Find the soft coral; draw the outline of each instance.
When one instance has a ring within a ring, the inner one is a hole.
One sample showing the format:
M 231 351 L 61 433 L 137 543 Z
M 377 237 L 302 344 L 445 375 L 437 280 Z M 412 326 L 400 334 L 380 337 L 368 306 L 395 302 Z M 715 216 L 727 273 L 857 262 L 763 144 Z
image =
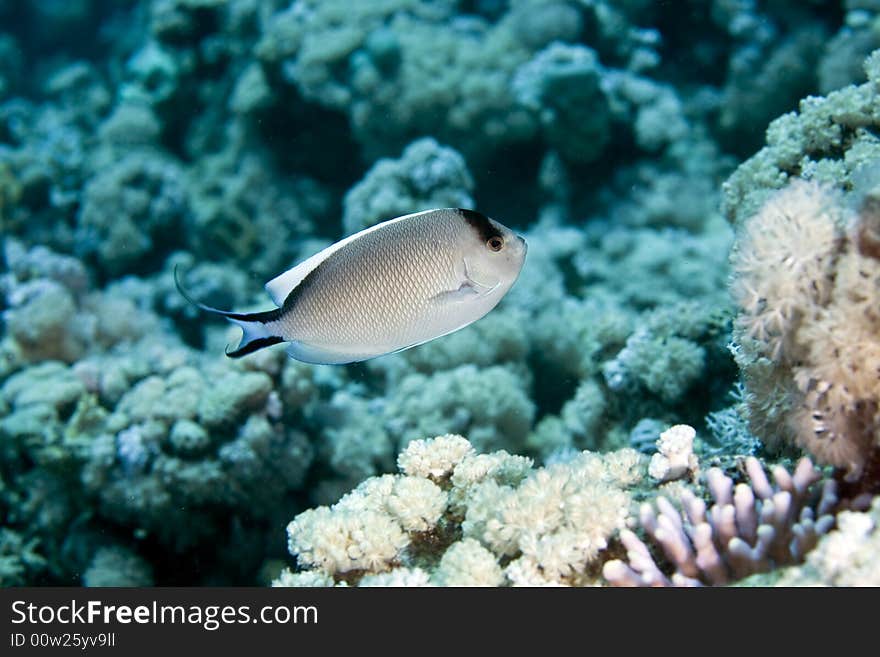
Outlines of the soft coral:
M 732 257 L 732 292 L 740 308 L 735 336 L 737 360 L 744 371 L 752 430 L 771 442 L 781 437 L 791 440 L 826 463 L 846 468 L 853 479 L 861 474 L 865 463 L 880 446 L 880 259 L 874 238 L 878 222 L 876 199 L 869 195 L 858 212 L 848 211 L 841 196 L 813 182 L 796 181 L 770 198 L 760 210 L 743 224 Z

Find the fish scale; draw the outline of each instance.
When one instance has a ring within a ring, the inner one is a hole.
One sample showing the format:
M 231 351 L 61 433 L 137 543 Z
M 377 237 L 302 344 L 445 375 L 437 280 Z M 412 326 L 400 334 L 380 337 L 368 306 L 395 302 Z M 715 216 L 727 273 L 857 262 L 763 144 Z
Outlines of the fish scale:
M 354 243 L 330 262 L 325 270 L 320 271 L 321 284 L 301 300 L 290 316 L 287 332 L 305 342 L 322 345 L 344 343 L 380 344 L 384 341 L 392 342 L 403 333 L 415 340 L 431 328 L 426 325 L 432 316 L 425 311 L 431 298 L 456 285 L 451 249 L 427 248 L 437 243 L 454 244 L 458 236 L 455 223 L 438 221 L 427 227 L 424 222 L 402 226 L 392 234 L 370 235 Z M 412 245 L 402 251 L 397 245 L 401 243 Z
M 202 309 L 223 315 L 243 328 L 243 337 L 237 349 L 226 354 L 237 358 L 280 342 L 289 342 L 288 352 L 297 359 L 317 363 L 342 363 L 358 361 L 415 346 L 467 326 L 493 309 L 517 279 L 527 252 L 525 241 L 499 223 L 472 210 L 437 209 L 399 217 L 364 230 L 333 245 L 267 283 L 267 290 L 282 307 L 269 311 L 247 314 L 222 311 L 198 304 Z

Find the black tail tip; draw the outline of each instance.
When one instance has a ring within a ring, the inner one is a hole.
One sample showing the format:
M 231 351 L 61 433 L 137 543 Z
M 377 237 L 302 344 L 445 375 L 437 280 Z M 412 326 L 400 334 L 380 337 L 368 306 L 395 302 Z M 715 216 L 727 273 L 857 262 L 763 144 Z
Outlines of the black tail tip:
M 226 350 L 225 353 L 227 357 L 237 359 L 263 348 L 284 342 L 284 339 L 278 336 L 267 336 L 269 337 L 258 338 L 240 346 L 236 349 L 232 351 Z

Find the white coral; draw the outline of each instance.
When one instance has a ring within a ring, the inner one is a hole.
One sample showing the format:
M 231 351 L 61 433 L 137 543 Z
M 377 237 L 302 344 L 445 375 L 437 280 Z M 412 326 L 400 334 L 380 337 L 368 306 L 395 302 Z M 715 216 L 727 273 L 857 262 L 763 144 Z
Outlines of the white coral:
M 651 458 L 648 472 L 651 477 L 661 482 L 666 482 L 679 479 L 689 474 L 694 476 L 698 469 L 698 460 L 693 451 L 693 445 L 696 434 L 695 430 L 688 425 L 681 424 L 673 426 L 662 433 L 656 443 L 658 450 Z
M 401 552 L 411 541 L 409 533 L 427 531 L 437 523 L 446 508 L 446 493 L 429 480 L 401 475 L 386 475 L 366 480 L 332 507 L 320 507 L 300 513 L 288 526 L 288 548 L 303 565 L 319 568 L 331 574 L 360 570 L 379 572 L 387 570 L 401 559 Z
M 481 545 L 475 540 L 466 538 L 449 546 L 444 554 L 437 569 L 434 574 L 434 579 L 439 586 L 499 586 L 504 580 L 504 576 L 494 554 Z
M 490 454 L 476 454 L 464 438 L 446 435 L 432 440 L 416 441 L 402 453 L 398 463 L 406 473 L 369 478 L 331 507 L 321 507 L 299 514 L 288 526 L 290 550 L 301 566 L 347 582 L 368 585 L 410 586 L 427 584 L 422 569 L 435 562 L 429 583 L 447 586 L 494 586 L 509 582 L 522 585 L 580 585 L 612 536 L 627 525 L 632 497 L 626 489 L 644 478 L 645 458 L 629 448 L 610 455 L 584 453 L 535 471 L 530 459 L 500 451 Z M 454 528 L 460 521 L 462 539 L 449 545 Z M 506 556 L 513 560 L 504 571 L 500 563 Z M 294 581 L 288 574 L 278 581 Z
M 385 505 L 389 514 L 399 522 L 404 531 L 411 532 L 424 532 L 434 527 L 446 508 L 446 493 L 435 484 L 429 480 L 405 476 L 396 479 L 391 493 L 388 497 Z
M 533 462 L 530 458 L 508 454 L 504 449 L 490 454 L 480 454 L 468 457 L 456 466 L 451 481 L 454 488 L 462 489 L 490 478 L 504 484 L 516 485 L 525 478 L 532 468 Z
M 332 577 L 323 571 L 315 570 L 309 570 L 295 573 L 286 567 L 271 583 L 271 587 L 329 587 L 334 585 L 334 581 Z
M 574 456 L 569 462 L 572 476 L 583 482 L 589 482 L 600 481 L 612 486 L 624 488 L 636 485 L 644 478 L 646 467 L 646 457 L 633 448 L 624 448 L 617 451 L 603 454 L 585 451 Z
M 334 511 L 324 506 L 300 513 L 288 526 L 288 547 L 291 553 L 297 555 L 299 562 L 305 566 L 320 568 L 329 574 L 342 573 L 354 570 L 379 571 L 387 570 L 398 557 L 400 552 L 409 542 L 409 538 L 395 521 L 387 515 L 373 511 L 366 511 L 359 513 L 342 510 Z
M 557 464 L 535 471 L 519 487 L 503 486 L 490 479 L 474 487 L 462 526 L 463 536 L 475 538 L 499 555 L 524 555 L 539 570 L 544 580 L 560 582 L 583 570 L 606 546 L 611 535 L 625 527 L 630 511 L 631 494 L 603 478 L 602 458 L 587 453 L 568 462 Z
M 875 498 L 872 508 L 866 512 L 844 511 L 837 515 L 838 528 L 823 537 L 809 554 L 806 563 L 802 566 L 790 569 L 778 583 L 783 586 L 827 585 L 838 586 L 880 586 L 880 567 L 876 556 L 880 550 L 880 498 Z
M 386 573 L 370 574 L 364 576 L 358 583 L 358 587 L 393 587 L 397 588 L 404 587 L 428 587 L 433 586 L 430 580 L 429 574 L 421 568 L 410 568 L 400 567 Z
M 435 438 L 411 441 L 398 457 L 397 464 L 400 471 L 408 475 L 427 478 L 437 481 L 449 477 L 457 465 L 466 457 L 474 454 L 474 450 L 469 441 L 460 435 L 447 434 Z
M 537 562 L 532 558 L 528 556 L 523 556 L 510 562 L 505 569 L 504 573 L 510 584 L 516 587 L 559 587 L 564 585 L 561 581 L 547 577 Z
M 533 461 L 526 457 L 511 455 L 501 450 L 490 454 L 477 454 L 466 457 L 456 466 L 451 479 L 452 488 L 449 493 L 450 503 L 450 508 L 459 513 L 463 513 L 470 503 L 470 498 L 477 485 L 485 481 L 491 481 L 503 485 L 518 485 L 531 472 Z

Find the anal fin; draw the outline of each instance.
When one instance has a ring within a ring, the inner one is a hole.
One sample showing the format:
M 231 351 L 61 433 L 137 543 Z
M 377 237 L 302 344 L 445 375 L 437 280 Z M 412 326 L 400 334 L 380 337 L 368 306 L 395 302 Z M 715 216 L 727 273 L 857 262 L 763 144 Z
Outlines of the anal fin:
M 352 353 L 336 351 L 329 348 L 324 348 L 295 341 L 291 341 L 288 345 L 286 350 L 289 356 L 300 361 L 313 364 L 343 364 L 361 361 L 375 356 L 378 354 L 368 353 Z

